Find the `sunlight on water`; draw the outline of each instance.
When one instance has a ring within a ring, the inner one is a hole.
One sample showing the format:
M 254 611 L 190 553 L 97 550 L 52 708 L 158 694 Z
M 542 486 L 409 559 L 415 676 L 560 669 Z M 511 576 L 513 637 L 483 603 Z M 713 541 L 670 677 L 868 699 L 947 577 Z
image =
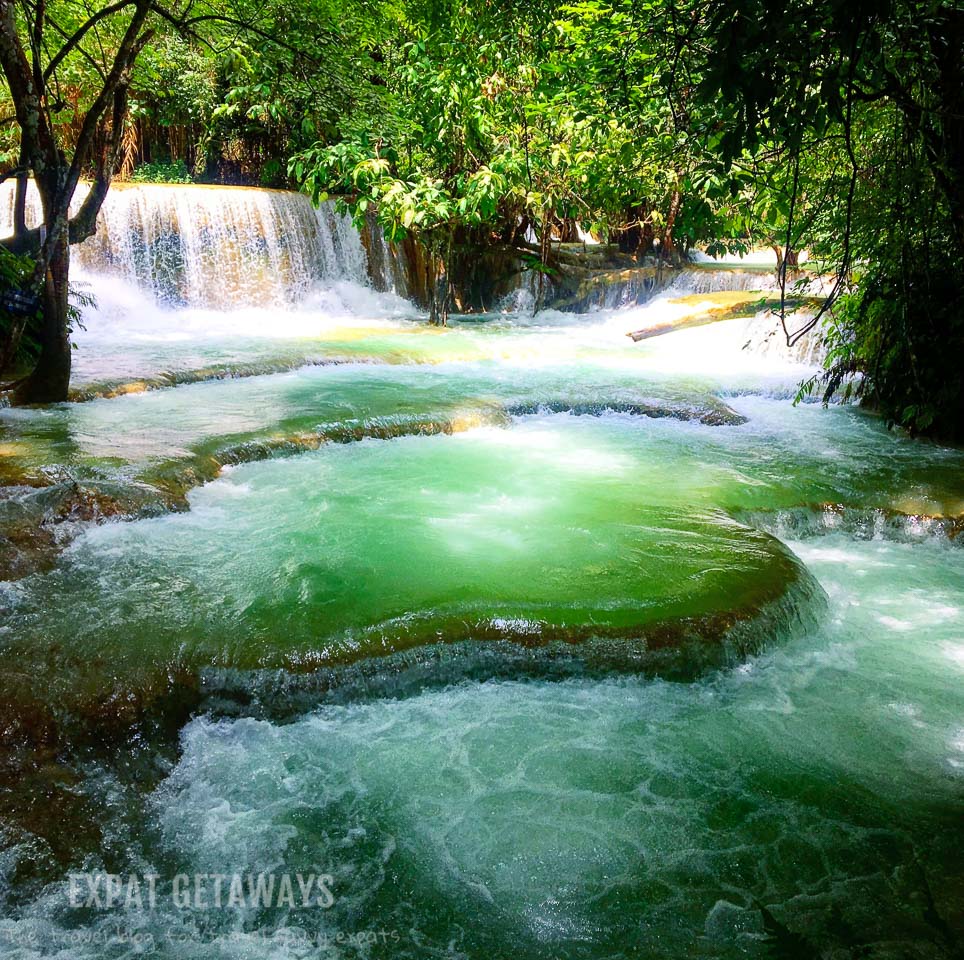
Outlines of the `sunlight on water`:
M 939 543 L 915 546 L 834 538 L 792 544 L 829 590 L 833 606 L 823 629 L 694 686 L 637 680 L 466 684 L 413 697 L 321 709 L 293 724 L 197 719 L 184 730 L 182 759 L 147 804 L 146 815 L 160 834 L 156 856 L 188 873 L 325 869 L 334 876 L 332 909 L 280 915 L 218 914 L 214 927 L 204 911 L 114 916 L 111 921 L 155 936 L 164 956 L 179 956 L 169 940 L 172 922 L 197 934 L 196 957 L 220 957 L 265 923 L 276 941 L 374 930 L 403 931 L 402 943 L 345 955 L 419 957 L 446 950 L 471 956 L 574 957 L 640 952 L 650 956 L 769 956 L 761 907 L 807 943 L 847 945 L 856 932 L 899 951 L 911 942 L 940 951 L 943 936 L 916 904 L 927 885 L 941 910 L 955 910 L 955 889 L 942 887 L 943 862 L 936 841 L 961 813 L 960 676 L 947 674 L 942 638 L 964 628 L 964 564 Z M 37 929 L 46 943 L 65 942 L 57 889 L 53 889 L 16 923 Z M 896 610 L 913 626 L 910 634 L 877 621 L 877 605 Z
M 132 186 L 113 191 L 97 237 L 75 257 L 99 302 L 77 335 L 76 387 L 89 402 L 0 411 L 0 563 L 29 556 L 0 587 L 0 731 L 13 748 L 0 773 L 0 956 L 26 958 L 496 958 L 717 957 L 952 958 L 964 922 L 961 844 L 964 786 L 964 453 L 897 435 L 857 408 L 790 403 L 819 358 L 819 343 L 790 353 L 774 318 L 758 315 L 752 290 L 773 290 L 766 270 L 689 268 L 651 301 L 579 313 L 524 311 L 524 289 L 502 313 L 454 318 L 448 330 L 429 328 L 406 300 L 371 287 L 359 235 L 328 206 L 314 212 L 304 197 L 264 191 Z M 332 875 L 330 909 L 244 908 L 213 911 L 172 903 L 172 875 L 261 871 Z M 78 869 L 161 875 L 157 909 L 72 910 L 65 874 Z M 748 314 L 634 343 L 627 332 L 686 320 L 738 303 Z M 10 183 L 0 188 L 0 231 L 9 212 Z
M 216 663 L 243 667 L 337 662 L 445 639 L 520 637 L 528 641 L 620 636 L 643 664 L 645 650 L 630 642 L 649 623 L 721 614 L 747 618 L 782 596 L 802 575 L 776 541 L 735 522 L 714 506 L 723 489 L 733 489 L 733 474 L 693 456 L 686 435 L 682 444 L 641 418 L 525 417 L 509 430 L 477 429 L 450 437 L 415 437 L 333 446 L 294 458 L 238 467 L 190 494 L 191 511 L 146 522 L 97 526 L 70 548 L 58 570 L 7 586 L 11 615 L 1 635 L 9 651 L 26 657 L 51 646 L 69 659 L 84 650 L 109 657 L 111 674 L 121 684 L 172 664 Z M 113 639 L 103 628 L 104 620 L 126 623 L 129 641 L 110 657 Z M 98 674 L 96 658 L 63 688 L 62 695 Z

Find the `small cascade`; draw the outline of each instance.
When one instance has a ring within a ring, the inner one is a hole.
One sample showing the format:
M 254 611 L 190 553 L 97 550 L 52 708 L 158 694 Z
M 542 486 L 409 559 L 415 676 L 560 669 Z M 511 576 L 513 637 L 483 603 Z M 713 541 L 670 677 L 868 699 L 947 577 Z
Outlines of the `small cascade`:
M 360 237 L 348 217 L 338 213 L 330 201 L 315 210 L 306 196 L 294 192 L 233 187 L 185 185 L 114 184 L 102 208 L 96 235 L 73 250 L 74 263 L 86 272 L 112 274 L 151 292 L 158 302 L 172 306 L 212 307 L 277 306 L 301 302 L 320 282 L 352 281 L 367 284 L 367 261 Z M 14 189 L 11 183 L 0 186 L 0 235 L 12 232 Z M 27 206 L 27 224 L 35 225 L 40 219 L 39 197 L 31 185 Z M 80 205 L 89 187 L 81 183 L 74 198 Z
M 526 317 L 534 315 L 537 311 L 539 303 L 539 277 L 534 271 L 527 271 L 519 275 L 516 286 L 503 299 L 497 308 L 500 313 Z
M 754 269 L 700 263 L 688 265 L 670 274 L 667 287 L 688 293 L 705 294 L 729 291 L 770 291 L 779 289 L 779 283 L 775 269 L 760 267 Z
M 730 291 L 772 291 L 780 288 L 776 272 L 763 266 L 731 266 L 707 263 L 691 263 L 678 268 L 669 265 L 650 262 L 621 268 L 610 266 L 594 267 L 588 259 L 586 269 L 573 271 L 570 279 L 559 284 L 555 296 L 548 299 L 547 305 L 569 312 L 582 313 L 599 309 L 611 310 L 642 305 L 660 293 L 675 292 L 682 294 L 709 294 Z M 520 287 L 527 285 L 524 274 L 516 283 Z
M 582 311 L 593 308 L 614 309 L 643 304 L 659 293 L 710 294 L 731 291 L 771 291 L 780 289 L 775 271 L 763 268 L 753 269 L 737 268 L 708 264 L 691 264 L 679 268 L 651 264 L 627 269 L 600 273 L 581 284 L 577 297 L 563 305 L 564 309 Z
M 364 283 L 368 272 L 368 258 L 359 233 L 349 216 L 337 212 L 333 201 L 327 201 L 314 210 L 318 226 L 317 240 L 321 256 L 322 278 L 332 280 L 344 280 Z
M 779 361 L 796 363 L 811 367 L 822 366 L 826 356 L 826 344 L 821 324 L 809 331 L 791 345 L 787 345 L 787 338 L 781 326 L 779 316 L 768 309 L 742 321 L 740 334 L 745 340 L 744 349 L 759 356 Z M 787 317 L 787 328 L 791 334 L 805 325 L 813 313 L 797 313 Z

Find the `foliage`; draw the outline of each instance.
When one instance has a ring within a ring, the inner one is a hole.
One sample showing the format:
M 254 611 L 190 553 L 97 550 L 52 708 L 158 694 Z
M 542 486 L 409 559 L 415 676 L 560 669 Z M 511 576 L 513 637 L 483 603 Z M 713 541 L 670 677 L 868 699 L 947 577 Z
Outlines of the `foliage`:
M 43 209 L 43 223 L 28 229 L 23 214 L 23 193 L 18 191 L 13 236 L 0 239 L 11 252 L 32 254 L 43 319 L 37 328 L 41 346 L 35 367 L 17 386 L 17 399 L 28 402 L 60 401 L 67 398 L 70 374 L 69 246 L 94 234 L 97 215 L 115 175 L 131 169 L 138 161 L 184 161 L 186 139 L 202 132 L 202 148 L 215 137 L 219 109 L 241 108 L 241 116 L 266 128 L 260 176 L 269 180 L 284 167 L 285 137 L 295 116 L 302 131 L 317 129 L 307 111 L 308 101 L 326 102 L 318 87 L 327 80 L 330 89 L 353 90 L 358 83 L 334 82 L 322 63 L 337 65 L 337 77 L 346 78 L 372 36 L 366 4 L 334 3 L 329 0 L 227 0 L 126 0 L 90 5 L 61 0 L 33 4 L 0 2 L 0 65 L 14 113 L 0 118 L 0 126 L 13 125 L 18 139 L 14 150 L 4 149 L 8 162 L 33 178 Z M 15 323 L 4 340 L 4 357 L 16 355 L 25 324 Z M 168 155 L 144 154 L 145 143 L 166 127 Z M 84 199 L 72 209 L 71 203 L 82 175 L 92 180 Z M 189 127 L 171 122 L 171 113 L 188 115 Z M 137 101 L 137 91 L 154 101 L 152 112 Z M 208 49 L 217 59 L 207 63 L 198 53 Z M 294 113 L 284 114 L 280 106 L 292 101 Z M 191 166 L 200 166 L 197 144 Z M 251 52 L 246 59 L 241 49 L 246 43 Z
M 32 276 L 34 263 L 29 257 L 12 253 L 0 247 L 0 289 L 24 289 L 29 283 Z
M 30 363 L 37 353 L 39 345 L 33 333 L 40 316 L 39 305 L 30 310 L 28 305 L 34 294 L 32 287 L 35 263 L 31 257 L 12 253 L 0 247 L 0 295 L 0 313 L 0 343 L 7 345 L 14 329 L 23 329 L 23 334 L 18 336 L 15 350 L 4 349 L 0 352 L 0 374 L 4 373 L 6 368 L 15 369 L 21 365 Z M 24 298 L 15 304 L 6 299 L 11 294 Z
M 192 183 L 192 178 L 186 164 L 183 160 L 173 162 L 157 161 L 140 165 L 134 169 L 130 177 L 130 181 L 144 183 Z
M 525 248 L 526 236 L 535 235 L 541 265 L 552 262 L 552 240 L 574 239 L 576 222 L 600 235 L 616 234 L 630 220 L 644 218 L 652 228 L 664 228 L 667 254 L 674 252 L 671 231 L 680 192 L 680 174 L 670 161 L 679 139 L 674 135 L 666 99 L 653 93 L 645 83 L 627 110 L 615 113 L 591 71 L 589 49 L 599 47 L 590 27 L 560 20 L 555 5 L 516 7 L 510 4 L 495 11 L 483 5 L 448 9 L 444 21 L 430 16 L 424 9 L 408 9 L 408 40 L 388 77 L 394 115 L 377 123 L 377 136 L 365 131 L 331 144 L 320 141 L 292 157 L 288 173 L 316 198 L 334 191 L 360 222 L 373 211 L 390 240 L 416 236 L 438 262 L 438 276 L 449 276 L 447 261 L 456 249 L 498 241 Z M 653 136 L 640 137 L 641 126 Z
M 792 173 L 785 246 L 808 246 L 834 278 L 826 306 L 830 352 L 827 374 L 807 385 L 830 398 L 840 389 L 851 390 L 879 408 L 889 422 L 959 440 L 964 434 L 964 385 L 959 358 L 964 350 L 964 322 L 955 304 L 964 262 L 964 104 L 964 8 L 950 0 L 922 4 L 891 0 L 841 5 L 833 0 L 797 0 L 777 19 L 757 0 L 719 1 L 689 8 L 703 40 L 696 50 L 681 39 L 678 45 L 696 79 L 695 94 L 678 83 L 675 95 L 688 101 L 708 140 L 710 157 L 719 169 L 732 169 L 740 156 L 771 157 Z
M 0 343 L 5 343 L 15 324 L 23 323 L 23 331 L 18 340 L 15 356 L 4 356 L 0 365 L 0 373 L 6 373 L 5 366 L 15 370 L 30 366 L 36 360 L 40 347 L 37 335 L 37 326 L 41 317 L 39 304 L 25 316 L 22 310 L 10 310 L 0 296 Z M 29 256 L 13 254 L 0 246 L 0 291 L 15 291 L 29 297 L 33 295 L 35 261 Z M 96 300 L 85 284 L 71 284 L 68 311 L 68 320 L 71 329 L 83 328 L 83 319 L 86 311 L 96 306 Z
M 953 290 L 964 265 L 964 14 L 958 0 L 791 0 L 778 14 L 763 0 L 499 0 L 290 0 L 233 0 L 215 7 L 198 0 L 182 12 L 202 17 L 189 29 L 152 12 L 152 37 L 132 69 L 125 168 L 143 181 L 230 180 L 302 187 L 317 200 L 332 192 L 361 226 L 375 217 L 391 241 L 416 241 L 427 253 L 432 318 L 445 322 L 452 270 L 473 251 L 500 243 L 544 276 L 552 276 L 556 242 L 574 239 L 577 224 L 632 254 L 677 260 L 699 244 L 712 253 L 739 252 L 762 243 L 780 251 L 785 302 L 793 282 L 796 251 L 806 249 L 829 282 L 821 316 L 830 348 L 827 374 L 807 386 L 828 398 L 849 390 L 909 429 L 960 437 L 962 328 Z M 68 150 L 131 14 L 99 19 L 84 45 L 59 64 L 50 104 L 59 140 Z M 69 36 L 91 13 L 67 0 L 49 0 L 46 9 Z M 14 165 L 19 157 L 15 125 L 0 126 L 0 164 Z M 809 330 L 784 311 L 786 336 L 791 342 Z M 0 118 L 10 108 L 0 88 Z
M 210 24 L 201 44 L 173 35 L 152 46 L 138 64 L 132 85 L 133 113 L 145 140 L 142 159 L 184 159 L 195 178 L 214 180 L 225 178 L 285 186 L 287 157 L 319 137 L 338 139 L 360 119 L 385 111 L 381 45 L 388 40 L 393 7 L 388 3 L 374 5 L 356 0 L 337 4 L 329 0 L 300 0 L 294 3 L 269 2 L 258 7 L 254 20 L 258 31 L 241 31 L 230 25 Z
M 641 7 L 632 0 L 578 0 L 565 6 L 500 7 L 496 14 L 483 4 L 445 8 L 444 16 L 433 17 L 420 8 L 407 7 L 409 39 L 388 77 L 393 114 L 375 118 L 365 132 L 333 143 L 320 141 L 293 156 L 288 173 L 314 196 L 336 191 L 358 215 L 376 206 L 382 227 L 394 239 L 414 232 L 433 249 L 446 248 L 452 237 L 486 230 L 501 240 L 517 240 L 531 227 L 537 235 L 543 264 L 552 259 L 551 240 L 573 239 L 575 223 L 605 238 L 618 239 L 639 256 L 657 252 L 672 260 L 701 242 L 715 251 L 743 252 L 753 243 L 774 243 L 786 224 L 790 203 L 789 176 L 779 163 L 746 155 L 725 164 L 718 163 L 689 110 L 674 100 L 674 86 L 663 66 L 673 55 L 672 4 L 654 3 Z

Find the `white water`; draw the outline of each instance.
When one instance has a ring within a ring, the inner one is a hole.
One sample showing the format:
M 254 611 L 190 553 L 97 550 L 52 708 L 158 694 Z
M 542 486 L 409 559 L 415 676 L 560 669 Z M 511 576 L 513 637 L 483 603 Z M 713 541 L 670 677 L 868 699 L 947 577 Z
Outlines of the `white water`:
M 406 319 L 416 315 L 411 305 L 393 293 L 373 290 L 361 238 L 348 217 L 336 212 L 330 200 L 315 210 L 303 194 L 247 188 L 115 183 L 101 210 L 96 236 L 73 249 L 73 283 L 97 301 L 75 334 L 74 383 L 150 377 L 163 372 L 230 364 L 317 359 L 319 340 L 346 326 L 407 333 Z M 623 335 L 646 324 L 665 323 L 702 309 L 701 305 L 673 303 L 675 296 L 733 290 L 774 290 L 775 278 L 766 271 L 696 267 L 673 274 L 668 290 L 643 304 L 635 305 L 636 287 L 617 283 L 604 290 L 601 307 L 581 317 L 546 309 L 534 315 L 533 275 L 528 275 L 502 309 L 530 338 L 521 353 L 556 361 L 576 350 L 608 351 L 611 363 L 656 349 L 667 369 L 676 369 L 679 358 L 693 372 L 742 369 L 788 377 L 792 366 L 812 366 L 821 359 L 816 338 L 789 352 L 773 316 L 754 318 L 751 306 L 746 321 L 725 325 L 710 335 L 687 338 L 681 355 L 661 344 L 654 348 L 628 345 Z M 12 232 L 14 183 L 0 184 L 0 236 Z M 388 277 L 393 272 L 383 240 L 374 238 L 375 273 Z M 39 220 L 39 197 L 31 184 L 27 206 L 28 226 Z M 489 355 L 490 337 L 470 355 Z M 82 183 L 74 203 L 79 205 L 88 188 Z
M 690 251 L 690 256 L 695 262 L 711 264 L 726 264 L 766 266 L 776 269 L 776 256 L 772 248 L 754 248 L 743 254 L 725 254 L 717 256 L 709 256 L 704 250 L 696 249 Z M 798 258 L 799 263 L 806 263 L 809 259 L 808 251 L 799 251 Z
M 366 255 L 358 232 L 347 216 L 336 212 L 330 200 L 315 210 L 306 196 L 292 192 L 228 187 L 128 184 L 114 184 L 101 210 L 96 235 L 72 249 L 72 284 L 95 298 L 95 306 L 85 311 L 83 328 L 75 331 L 74 384 L 101 379 L 132 379 L 165 371 L 266 359 L 275 354 L 291 355 L 290 342 L 318 336 L 322 331 L 362 322 L 377 325 L 388 319 L 413 315 L 411 305 L 393 294 L 376 291 L 369 282 Z M 0 235 L 12 233 L 14 184 L 0 184 Z M 26 210 L 28 226 L 36 225 L 40 216 L 40 200 L 31 183 Z M 81 183 L 74 201 L 79 206 L 89 187 Z
M 764 654 L 686 685 L 641 676 L 448 684 L 430 655 L 411 681 L 376 660 L 340 704 L 312 698 L 311 676 L 242 674 L 239 703 L 217 701 L 180 731 L 180 755 L 149 754 L 149 777 L 103 761 L 71 767 L 41 756 L 32 782 L 8 787 L 32 830 L 0 837 L 0 956 L 18 960 L 160 956 L 174 960 L 586 958 L 772 957 L 762 906 L 804 942 L 783 946 L 785 956 L 950 958 L 954 951 L 927 908 L 961 928 L 961 787 L 964 768 L 964 565 L 938 524 L 908 520 L 911 537 L 888 537 L 887 510 L 955 515 L 964 511 L 959 453 L 902 438 L 849 408 L 791 407 L 785 398 L 811 367 L 777 351 L 741 349 L 773 319 L 731 320 L 634 344 L 624 334 L 701 309 L 674 299 L 767 279 L 750 271 L 686 272 L 695 280 L 632 309 L 460 319 L 446 332 L 405 321 L 406 307 L 365 287 L 351 238 L 336 245 L 339 223 L 308 220 L 279 201 L 224 191 L 225 243 L 242 263 L 302 264 L 299 302 L 268 272 L 269 307 L 238 301 L 207 303 L 205 286 L 223 253 L 203 250 L 205 188 L 156 188 L 168 212 L 188 203 L 196 272 L 176 281 L 199 298 L 187 306 L 159 305 L 132 249 L 165 251 L 153 212 L 124 207 L 137 236 L 103 240 L 93 281 L 101 304 L 77 339 L 80 377 L 110 379 L 218 362 L 305 355 L 382 361 L 217 381 L 45 410 L 0 410 L 5 456 L 24 448 L 83 477 L 132 478 L 155 464 L 329 426 L 450 413 L 497 402 L 653 403 L 702 409 L 712 391 L 728 394 L 747 422 L 737 426 L 613 415 L 600 420 L 544 414 L 461 434 L 327 447 L 309 455 L 240 467 L 192 493 L 190 512 L 90 529 L 50 571 L 4 586 L 0 636 L 12 672 L 29 670 L 41 690 L 83 690 L 86 677 L 118 683 L 164 652 L 174 674 L 185 651 L 213 651 L 213 664 L 266 663 L 298 641 L 323 654 L 315 634 L 338 598 L 348 613 L 366 612 L 375 591 L 486 590 L 546 602 L 565 562 L 578 588 L 627 595 L 617 575 L 639 584 L 677 554 L 701 569 L 680 577 L 679 592 L 734 566 L 738 553 L 700 563 L 699 544 L 671 519 L 708 510 L 726 526 L 750 515 L 790 546 L 830 596 L 808 628 L 773 632 Z M 175 872 L 333 872 L 336 903 L 329 912 L 176 909 L 168 897 Z M 80 912 L 67 906 L 68 868 L 162 874 L 160 908 Z M 798 510 L 820 534 L 840 515 L 822 504 L 844 503 L 862 519 L 804 540 L 793 522 Z M 237 241 L 266 205 L 276 225 L 253 247 Z M 47 834 L 78 836 L 69 862 L 46 845 Z M 304 244 L 278 232 L 289 214 L 308 231 Z M 471 656 L 498 658 L 499 650 L 470 640 Z
M 196 718 L 182 732 L 182 755 L 145 806 L 154 841 L 143 847 L 129 836 L 123 818 L 111 820 L 109 841 L 125 852 L 122 870 L 195 873 L 331 872 L 336 903 L 331 910 L 175 909 L 165 881 L 158 909 L 93 911 L 79 925 L 60 882 L 0 924 L 17 957 L 133 958 L 135 935 L 171 960 L 336 957 L 531 957 L 773 958 L 761 906 L 797 936 L 795 957 L 949 957 L 940 929 L 926 918 L 925 881 L 940 913 L 959 914 L 954 892 L 937 879 L 954 866 L 953 829 L 964 773 L 961 685 L 964 575 L 958 552 L 937 540 L 914 545 L 836 535 L 790 543 L 831 594 L 831 613 L 822 629 L 692 686 L 630 678 L 597 681 L 466 683 L 410 697 L 322 707 L 292 723 Z M 115 808 L 125 802 L 118 784 L 105 776 L 95 788 Z M 398 938 L 385 944 L 357 941 L 384 931 Z
M 73 259 L 83 272 L 116 276 L 150 292 L 158 302 L 177 306 L 210 307 L 275 306 L 302 302 L 320 282 L 348 281 L 363 285 L 367 282 L 367 260 L 358 234 L 348 217 L 337 213 L 329 201 L 314 209 L 307 197 L 299 193 L 226 187 L 129 184 L 114 184 L 99 214 L 97 235 L 75 248 Z M 13 187 L 8 181 L 0 194 L 0 235 L 12 233 Z M 30 227 L 40 219 L 39 197 L 32 186 L 28 193 L 27 222 Z M 80 184 L 74 199 L 75 208 L 83 201 L 89 186 Z

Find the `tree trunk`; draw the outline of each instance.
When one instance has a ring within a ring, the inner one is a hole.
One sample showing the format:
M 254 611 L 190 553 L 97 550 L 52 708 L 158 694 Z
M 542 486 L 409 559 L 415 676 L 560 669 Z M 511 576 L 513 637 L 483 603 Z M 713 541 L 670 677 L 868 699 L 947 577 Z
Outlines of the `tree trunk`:
M 786 251 L 786 258 L 787 266 L 794 268 L 799 267 L 799 251 L 792 249 Z M 778 270 L 782 263 L 785 251 L 783 247 L 777 244 L 771 244 L 771 248 L 776 256 Z
M 35 368 L 17 389 L 17 401 L 24 403 L 48 403 L 66 401 L 68 393 L 72 360 L 68 316 L 69 245 L 66 230 L 62 230 L 60 238 L 55 243 L 42 291 L 42 314 L 37 333 L 40 344 L 40 354 Z
M 660 243 L 660 255 L 665 260 L 675 263 L 678 259 L 674 244 L 673 233 L 675 223 L 682 206 L 682 193 L 675 189 L 671 197 L 670 205 Z
M 16 183 L 13 218 L 13 240 L 17 243 L 27 230 L 25 212 L 28 183 L 28 174 L 25 161 L 25 151 L 21 151 L 21 165 L 23 169 L 16 179 Z
M 450 300 L 452 291 L 448 270 L 442 262 L 440 257 L 430 254 L 428 258 L 430 273 L 430 278 L 428 286 L 429 298 L 429 323 L 435 326 L 447 326 Z
M 625 210 L 623 220 L 625 224 L 614 231 L 616 242 L 620 251 L 638 258 L 646 255 L 651 252 L 653 245 L 653 230 L 648 203 L 644 202 Z
M 570 217 L 564 217 L 557 221 L 556 228 L 558 232 L 560 242 L 567 243 L 573 243 L 579 241 L 578 227 L 574 218 Z

